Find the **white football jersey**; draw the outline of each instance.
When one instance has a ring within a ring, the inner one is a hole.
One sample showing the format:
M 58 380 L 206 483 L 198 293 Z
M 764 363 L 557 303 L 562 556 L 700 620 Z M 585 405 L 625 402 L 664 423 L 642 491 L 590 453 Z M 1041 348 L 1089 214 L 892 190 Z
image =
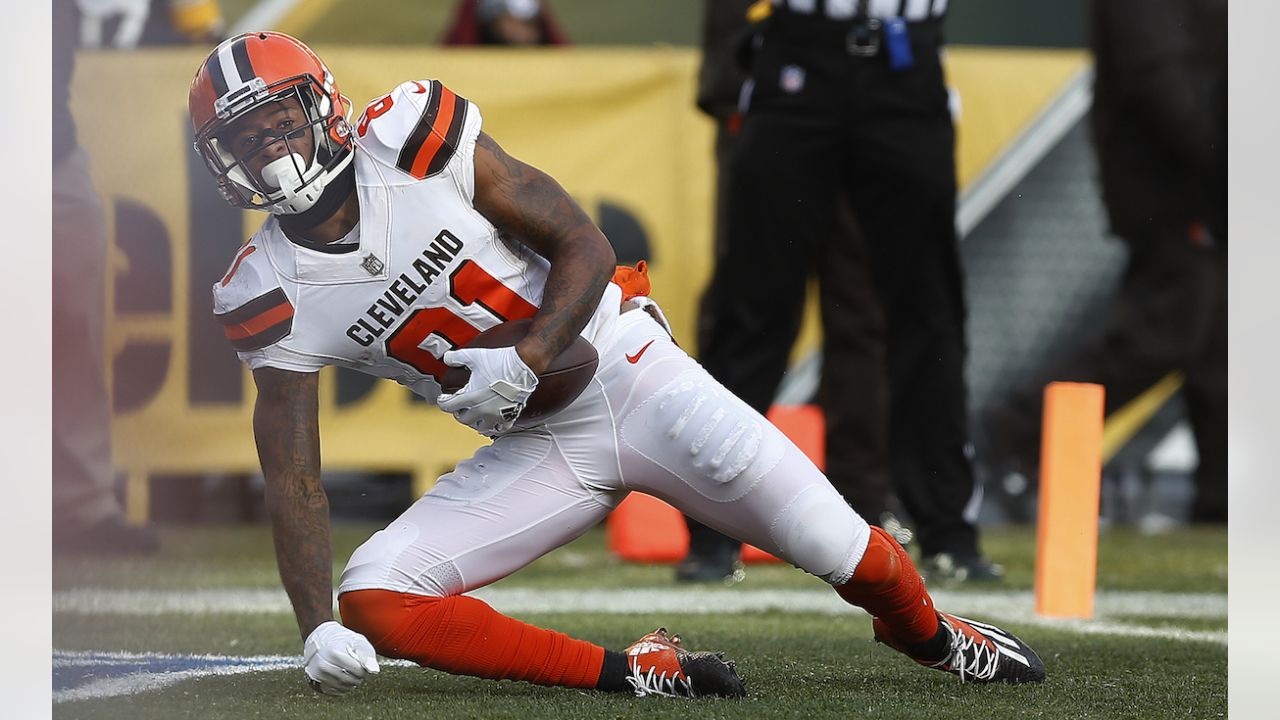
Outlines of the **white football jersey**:
M 307 247 L 288 240 L 274 216 L 238 251 L 225 277 L 213 285 L 214 312 L 241 359 L 253 368 L 272 367 L 307 373 L 334 364 L 399 382 L 434 403 L 445 367 L 440 358 L 448 350 L 468 344 L 477 334 L 504 321 L 533 316 L 541 303 L 549 262 L 522 245 L 501 241 L 494 226 L 474 208 L 474 149 L 483 122 L 477 107 L 434 80 L 408 81 L 368 106 L 355 127 L 354 173 L 360 208 L 357 243 Z M 582 335 L 601 352 L 612 342 L 622 290 L 611 282 Z

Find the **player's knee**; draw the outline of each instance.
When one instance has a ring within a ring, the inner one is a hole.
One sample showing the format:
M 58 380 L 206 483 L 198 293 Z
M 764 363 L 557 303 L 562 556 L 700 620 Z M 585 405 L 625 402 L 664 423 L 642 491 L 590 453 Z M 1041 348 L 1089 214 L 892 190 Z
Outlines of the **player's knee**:
M 341 593 L 338 598 L 339 610 L 343 625 L 365 636 L 381 652 L 386 651 L 388 641 L 403 624 L 412 612 L 413 596 L 395 591 L 379 589 L 365 589 Z
M 800 494 L 782 512 L 774 523 L 772 535 L 786 557 L 799 567 L 834 584 L 845 583 L 853 572 L 855 550 L 869 532 L 866 522 L 859 516 L 829 487 L 813 486 Z

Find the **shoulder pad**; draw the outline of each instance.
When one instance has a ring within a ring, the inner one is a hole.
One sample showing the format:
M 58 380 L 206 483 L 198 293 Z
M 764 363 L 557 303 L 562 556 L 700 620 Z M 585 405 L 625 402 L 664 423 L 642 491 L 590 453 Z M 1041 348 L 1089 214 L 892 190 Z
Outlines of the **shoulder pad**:
M 480 124 L 470 118 L 479 118 L 473 103 L 454 93 L 436 79 L 405 82 L 367 107 L 356 125 L 356 134 L 363 148 L 385 164 L 394 166 L 414 178 L 425 179 L 441 173 L 465 141 L 478 134 Z
M 223 326 L 226 336 L 236 350 L 242 352 L 260 349 L 279 341 L 291 333 L 294 308 L 259 244 L 260 239 L 256 237 L 238 251 L 226 275 L 213 286 L 214 315 Z

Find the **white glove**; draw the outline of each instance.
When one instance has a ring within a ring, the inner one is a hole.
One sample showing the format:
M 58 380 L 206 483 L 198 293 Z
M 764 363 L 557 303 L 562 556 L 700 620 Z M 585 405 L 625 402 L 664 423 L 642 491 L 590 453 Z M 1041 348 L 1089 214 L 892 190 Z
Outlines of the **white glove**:
M 334 621 L 328 621 L 315 628 L 304 642 L 304 661 L 305 671 L 313 688 L 319 692 L 332 695 L 344 694 L 357 687 L 370 674 L 378 674 L 379 668 L 374 648 L 364 636 L 349 629 Z
M 437 399 L 437 405 L 443 410 L 452 414 L 460 422 L 488 436 L 494 436 L 510 430 L 538 383 L 538 379 L 519 356 L 514 347 L 497 348 L 473 348 L 448 351 L 443 356 L 442 361 L 450 366 L 470 368 L 471 374 L 466 385 L 454 393 L 443 393 Z

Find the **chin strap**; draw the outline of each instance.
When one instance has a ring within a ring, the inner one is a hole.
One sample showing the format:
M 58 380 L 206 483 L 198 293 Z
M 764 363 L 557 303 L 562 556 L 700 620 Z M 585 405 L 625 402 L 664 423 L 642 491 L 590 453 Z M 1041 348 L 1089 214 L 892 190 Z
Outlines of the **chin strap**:
M 279 188 L 285 198 L 274 205 L 283 213 L 294 214 L 304 212 L 312 207 L 323 192 L 325 185 L 323 173 L 319 173 L 317 177 L 309 182 L 304 183 L 301 169 L 307 164 L 299 153 L 290 153 L 271 162 L 264 167 L 261 173 L 264 184 Z
M 327 184 L 322 185 L 319 196 L 310 207 L 296 214 L 283 214 L 279 216 L 280 225 L 287 232 L 301 234 L 317 226 L 334 215 L 355 189 L 354 164 L 349 164 Z

